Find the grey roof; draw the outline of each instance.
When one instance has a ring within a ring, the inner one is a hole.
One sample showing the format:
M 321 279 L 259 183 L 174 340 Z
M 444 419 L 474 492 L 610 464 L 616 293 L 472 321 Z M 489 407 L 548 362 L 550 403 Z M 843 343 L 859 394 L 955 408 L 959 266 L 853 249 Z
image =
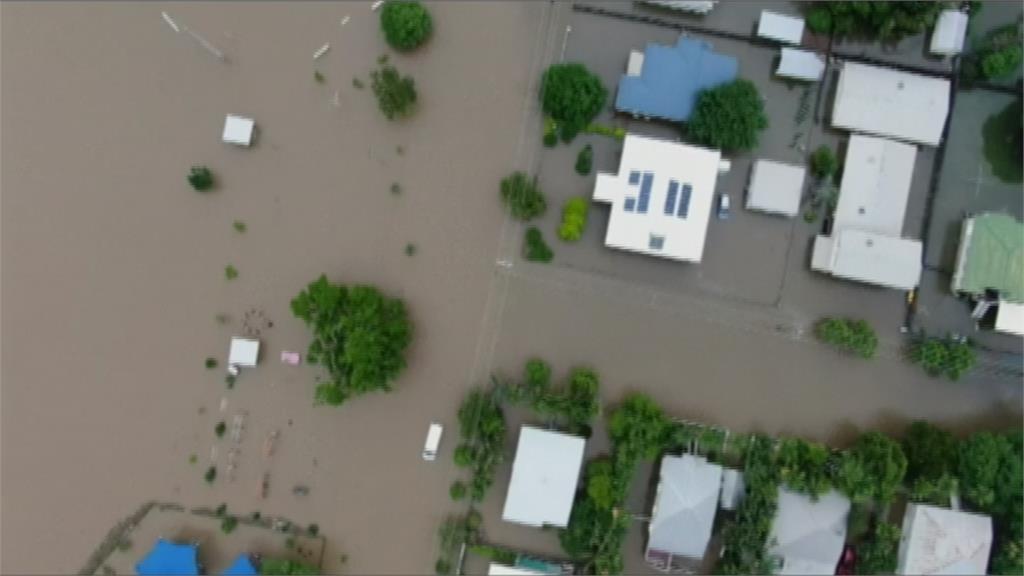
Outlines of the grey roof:
M 769 554 L 781 558 L 782 564 L 775 574 L 833 574 L 843 549 L 846 535 L 847 518 L 850 507 L 849 500 L 834 490 L 820 496 L 816 502 L 809 497 L 780 487 L 778 497 L 778 509 L 771 529 Z
M 666 456 L 662 459 L 659 485 L 649 530 L 648 548 L 675 555 L 698 559 L 703 558 L 709 541 L 717 507 L 722 474 L 721 466 L 708 463 L 704 458 L 691 455 Z
M 898 553 L 897 574 L 954 575 L 986 575 L 992 541 L 992 524 L 989 516 L 919 504 L 908 504 L 903 523 L 903 532 Z

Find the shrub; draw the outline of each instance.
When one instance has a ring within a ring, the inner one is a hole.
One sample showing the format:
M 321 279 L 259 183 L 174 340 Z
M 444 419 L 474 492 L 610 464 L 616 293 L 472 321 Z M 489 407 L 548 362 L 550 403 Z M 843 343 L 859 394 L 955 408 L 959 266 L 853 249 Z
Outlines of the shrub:
M 531 226 L 527 231 L 525 237 L 525 257 L 528 261 L 547 263 L 553 259 L 553 252 L 544 240 L 541 232 L 536 226 Z
M 316 70 L 314 72 L 314 80 L 318 83 L 324 83 L 325 81 L 325 77 L 320 71 Z
M 417 94 L 414 80 L 409 76 L 402 77 L 394 67 L 386 64 L 381 66 L 379 70 L 371 71 L 371 87 L 377 99 L 379 108 L 388 120 L 392 120 L 410 115 L 414 109 L 417 99 Z
M 537 185 L 536 178 L 529 179 L 525 173 L 517 171 L 502 180 L 500 186 L 500 193 L 503 200 L 513 217 L 522 221 L 527 221 L 543 214 L 546 209 L 546 200 L 542 192 Z
M 234 266 L 229 264 L 229 265 L 225 266 L 225 278 L 228 280 L 232 280 L 237 278 L 239 274 L 238 270 Z
M 725 151 L 749 150 L 757 146 L 759 133 L 768 126 L 768 119 L 764 113 L 762 100 L 754 84 L 750 81 L 741 79 L 701 92 L 687 127 L 687 134 L 700 144 Z
M 417 252 L 417 248 L 415 244 L 411 243 L 407 243 L 404 250 L 405 254 L 410 257 L 414 256 Z
M 579 153 L 575 165 L 575 169 L 578 174 L 585 176 L 591 172 L 593 160 L 593 150 L 591 145 L 587 144 Z
M 814 499 L 829 490 L 831 486 L 826 464 L 829 459 L 829 450 L 823 445 L 799 439 L 785 439 L 780 443 L 776 457 L 776 464 L 779 469 L 780 478 L 787 486 L 793 490 L 807 494 Z
M 449 492 L 451 499 L 455 501 L 459 501 L 463 500 L 466 496 L 467 490 L 466 486 L 462 481 L 456 481 L 451 484 Z
M 220 503 L 215 510 L 215 515 L 221 518 L 225 516 L 227 511 L 227 505 L 224 503 Z
M 311 565 L 307 565 L 297 561 L 263 557 L 260 563 L 260 574 L 266 576 L 312 576 L 320 573 L 319 569 Z M 286 548 L 291 549 L 294 545 L 294 540 L 290 538 L 286 542 Z M 291 546 L 287 546 L 290 541 Z
M 454 452 L 453 458 L 456 465 L 463 468 L 470 466 L 473 462 L 473 452 L 471 447 L 466 444 L 460 444 Z
M 581 197 L 570 198 L 563 206 L 562 215 L 562 221 L 558 231 L 558 235 L 561 240 L 568 242 L 574 242 L 580 239 L 586 227 L 587 219 L 587 213 L 589 205 L 586 199 Z
M 627 131 L 621 127 L 612 127 L 597 123 L 590 123 L 582 130 L 586 133 L 608 136 L 620 141 L 624 139 Z
M 817 178 L 821 179 L 833 176 L 838 166 L 838 163 L 835 155 L 829 147 L 822 145 L 812 155 L 810 159 L 812 174 Z
M 212 173 L 208 167 L 204 166 L 193 166 L 191 169 L 187 179 L 193 189 L 200 192 L 211 190 L 214 184 L 214 179 Z
M 921 365 L 928 374 L 932 376 L 944 375 L 955 381 L 972 368 L 976 361 L 975 352 L 969 343 L 957 341 L 950 338 L 922 337 L 910 346 L 910 360 Z
M 478 545 L 469 546 L 469 551 L 480 556 L 499 563 L 511 566 L 515 564 L 518 554 L 515 552 L 492 546 Z
M 884 503 L 891 500 L 903 479 L 906 472 L 907 461 L 899 444 L 880 432 L 867 432 L 860 437 L 854 447 L 843 454 L 833 480 L 836 487 L 855 502 L 864 502 L 873 498 Z
M 226 431 L 226 425 L 224 421 L 221 421 L 216 424 L 215 429 L 215 435 L 219 438 L 223 437 L 223 436 Z
M 980 61 L 980 65 L 981 71 L 985 78 L 992 79 L 996 79 L 1008 76 L 1018 71 L 1022 61 L 1022 48 L 1019 46 L 1007 46 L 989 53 L 983 56 Z
M 208 369 L 212 369 L 216 368 L 218 363 L 216 359 L 212 357 L 207 357 L 204 363 L 205 367 Z
M 238 521 L 235 516 L 228 516 L 222 519 L 221 528 L 222 532 L 226 534 L 230 534 L 237 527 Z
M 832 25 L 832 21 L 831 14 L 827 7 L 818 5 L 813 7 L 807 12 L 806 23 L 809 29 L 816 33 L 827 33 L 831 31 Z
M 540 94 L 542 102 L 543 111 L 559 124 L 562 141 L 569 142 L 602 110 L 607 98 L 607 91 L 598 77 L 581 64 L 574 63 L 552 65 L 543 75 Z
M 872 328 L 863 320 L 832 318 L 824 318 L 815 325 L 815 335 L 822 341 L 842 351 L 856 354 L 864 358 L 871 358 L 874 354 L 877 347 L 877 338 Z
M 857 561 L 856 566 L 858 574 L 872 575 L 877 574 L 893 574 L 897 566 L 897 553 L 901 536 L 901 531 L 899 526 L 885 522 L 879 522 L 868 539 L 857 546 Z
M 215 466 L 210 466 L 204 474 L 204 478 L 207 483 L 213 483 L 216 478 L 217 472 Z
M 556 146 L 558 141 L 557 131 L 558 129 L 557 123 L 549 117 L 545 117 L 544 122 L 543 142 L 544 146 L 550 148 Z
M 247 227 L 246 223 L 242 221 L 237 220 L 233 222 L 233 227 L 236 232 L 240 233 L 244 233 L 247 231 Z
M 410 51 L 420 46 L 430 38 L 432 31 L 432 19 L 430 14 L 420 2 L 401 0 L 387 0 L 381 12 L 380 21 L 387 43 L 393 48 L 400 51 Z
M 353 77 L 352 82 L 353 87 L 361 91 L 364 87 L 364 83 L 357 77 Z

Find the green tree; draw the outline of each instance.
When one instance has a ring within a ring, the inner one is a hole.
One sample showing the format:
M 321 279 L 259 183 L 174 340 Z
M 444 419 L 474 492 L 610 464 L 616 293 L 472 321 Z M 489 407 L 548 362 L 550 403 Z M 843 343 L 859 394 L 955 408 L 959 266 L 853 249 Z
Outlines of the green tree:
M 933 376 L 945 375 L 952 380 L 958 380 L 961 376 L 972 368 L 976 361 L 974 349 L 969 343 L 954 340 L 950 338 L 922 337 L 911 345 L 909 357 L 912 361 L 921 365 L 927 373 Z
M 838 166 L 838 162 L 834 153 L 828 146 L 822 145 L 811 155 L 810 161 L 812 174 L 817 178 L 821 179 L 830 177 L 834 175 Z
M 813 499 L 831 489 L 831 483 L 827 468 L 829 457 L 829 450 L 823 445 L 799 439 L 785 439 L 780 443 L 776 457 L 776 462 L 781 480 L 790 489 L 810 495 Z
M 852 36 L 867 38 L 876 38 L 886 41 L 896 42 L 906 36 L 914 35 L 924 32 L 933 26 L 938 15 L 944 7 L 943 2 L 923 1 L 858 1 L 831 1 L 815 2 L 808 11 L 807 24 L 811 30 L 818 33 L 830 32 L 839 37 Z
M 409 76 L 402 77 L 398 71 L 392 66 L 385 64 L 378 70 L 371 71 L 371 87 L 377 99 L 379 107 L 387 119 L 392 120 L 410 115 L 414 109 L 417 99 L 417 94 L 414 80 Z
M 456 447 L 453 458 L 456 465 L 461 468 L 469 467 L 474 461 L 473 449 L 467 444 L 461 444 Z
M 955 474 L 958 466 L 958 448 L 957 441 L 950 432 L 925 421 L 914 421 L 909 427 L 903 441 L 904 452 L 907 458 L 907 478 L 911 480 L 922 478 L 936 480 L 948 474 Z
M 296 561 L 286 559 L 268 558 L 263 558 L 260 563 L 259 570 L 261 575 L 266 576 L 314 576 L 320 573 L 319 568 Z
M 897 554 L 901 535 L 901 531 L 899 526 L 885 522 L 880 522 L 876 526 L 871 536 L 857 546 L 857 561 L 856 566 L 858 574 L 872 575 L 879 574 L 891 574 L 895 572 L 897 565 Z
M 906 473 L 907 461 L 899 444 L 880 432 L 873 431 L 863 434 L 852 448 L 842 455 L 839 465 L 839 469 L 833 480 L 834 484 L 852 500 L 856 502 L 863 502 L 872 498 L 882 502 L 890 502 Z
M 450 496 L 452 500 L 456 501 L 460 501 L 464 499 L 466 495 L 467 491 L 466 485 L 461 481 L 456 481 L 451 484 L 450 489 Z
M 772 574 L 775 570 L 774 559 L 766 552 L 766 546 L 777 507 L 778 485 L 779 480 L 776 466 L 773 462 L 774 443 L 770 438 L 758 435 L 752 438 L 745 457 L 745 470 L 746 494 L 734 518 L 726 523 L 722 534 L 725 551 L 716 569 L 720 574 Z
M 527 361 L 524 371 L 524 380 L 528 397 L 532 400 L 548 394 L 550 388 L 551 376 L 551 368 L 543 359 L 534 358 Z
M 546 263 L 553 259 L 553 252 L 550 247 L 544 240 L 541 232 L 535 225 L 527 229 L 525 237 L 524 254 L 525 258 L 530 261 Z
M 606 510 L 612 509 L 620 500 L 620 491 L 616 488 L 613 473 L 612 461 L 607 458 L 600 458 L 591 461 L 586 468 L 586 487 L 587 497 L 592 500 L 599 509 Z
M 581 64 L 575 63 L 553 64 L 543 75 L 540 94 L 544 112 L 558 123 L 563 141 L 569 142 L 602 110 L 607 98 L 607 90 L 598 77 Z
M 593 150 L 591 145 L 587 144 L 579 153 L 576 160 L 575 169 L 578 174 L 585 176 L 591 172 L 593 160 Z
M 205 192 L 213 188 L 214 182 L 214 178 L 210 169 L 205 166 L 192 166 L 188 175 L 187 180 L 194 190 L 201 192 Z
M 525 173 L 517 171 L 502 180 L 500 186 L 500 194 L 505 204 L 514 218 L 523 221 L 527 221 L 542 215 L 546 209 L 546 200 L 542 192 L 537 185 L 536 178 L 530 179 Z
M 759 133 L 768 127 L 768 120 L 764 112 L 762 99 L 753 83 L 747 80 L 740 79 L 714 88 L 705 90 L 700 93 L 693 113 L 687 126 L 687 134 L 700 144 L 725 151 L 739 151 L 752 149 L 757 146 Z
M 1014 73 L 1019 71 L 1024 53 L 1019 45 L 1007 46 L 988 53 L 983 56 L 980 61 L 981 71 L 985 78 L 992 79 L 996 79 L 1009 76 Z
M 586 226 L 589 205 L 586 199 L 581 197 L 573 197 L 566 201 L 562 210 L 562 221 L 558 230 L 558 235 L 561 240 L 568 242 L 573 242 L 577 241 L 581 238 Z
M 431 15 L 419 1 L 397 0 L 387 0 L 381 12 L 380 21 L 387 43 L 393 48 L 400 51 L 410 51 L 420 46 L 430 38 L 433 29 Z
M 983 145 L 983 153 L 995 176 L 1005 183 L 1018 183 L 1024 181 L 1024 165 L 1021 160 L 1024 155 L 1024 104 L 1021 99 L 1016 99 L 999 112 L 988 117 L 982 127 Z
M 671 429 L 670 424 L 660 408 L 648 395 L 636 393 L 628 396 L 618 409 L 613 412 L 608 423 L 608 430 L 617 454 L 621 453 L 626 460 L 652 459 L 658 456 L 664 444 L 667 434 Z
M 376 390 L 389 391 L 392 382 L 405 367 L 405 351 L 411 340 L 412 329 L 402 300 L 388 298 L 375 288 L 368 286 L 347 286 L 330 283 L 323 274 L 291 301 L 291 311 L 313 331 L 313 338 L 307 354 L 307 362 L 324 366 L 330 379 L 317 387 L 316 401 L 337 406 L 353 396 Z
M 229 534 L 237 527 L 238 521 L 235 516 L 227 516 L 222 519 L 221 526 L 222 533 Z
M 1006 437 L 988 432 L 977 432 L 961 442 L 959 454 L 959 473 L 962 497 L 978 509 L 987 512 L 997 511 L 997 484 L 1000 478 L 1000 467 L 1011 459 L 1012 447 Z
M 599 413 L 600 407 L 598 394 L 599 388 L 599 379 L 597 373 L 590 369 L 584 368 L 575 368 L 570 372 L 565 411 L 571 430 L 578 431 L 587 427 L 592 419 Z

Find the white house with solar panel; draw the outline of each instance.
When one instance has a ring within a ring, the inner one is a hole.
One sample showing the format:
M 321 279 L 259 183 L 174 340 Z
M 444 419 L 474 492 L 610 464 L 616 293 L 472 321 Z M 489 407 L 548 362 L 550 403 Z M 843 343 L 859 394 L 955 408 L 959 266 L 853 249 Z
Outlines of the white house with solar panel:
M 706 233 L 714 199 L 715 187 L 722 159 L 720 151 L 628 133 L 625 139 L 618 174 L 598 172 L 593 197 L 595 201 L 610 203 L 611 210 L 605 241 L 606 246 L 680 261 L 701 262 Z

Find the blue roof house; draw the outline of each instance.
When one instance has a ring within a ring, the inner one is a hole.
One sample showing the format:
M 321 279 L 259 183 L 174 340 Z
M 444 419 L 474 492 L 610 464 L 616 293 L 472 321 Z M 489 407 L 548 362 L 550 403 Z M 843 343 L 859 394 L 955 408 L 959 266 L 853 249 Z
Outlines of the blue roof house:
M 619 83 L 615 106 L 616 110 L 638 116 L 657 118 L 679 122 L 688 120 L 694 108 L 700 91 L 732 82 L 737 76 L 738 64 L 735 58 L 713 52 L 711 44 L 681 36 L 675 46 L 665 46 L 649 42 L 642 56 L 638 51 L 631 54 L 627 74 L 623 75 Z
M 197 557 L 197 546 L 193 544 L 180 544 L 158 539 L 151 551 L 136 564 L 136 572 L 141 576 L 192 576 L 200 574 L 200 568 Z
M 240 554 L 231 565 L 220 574 L 223 576 L 258 576 L 259 572 L 249 554 Z

